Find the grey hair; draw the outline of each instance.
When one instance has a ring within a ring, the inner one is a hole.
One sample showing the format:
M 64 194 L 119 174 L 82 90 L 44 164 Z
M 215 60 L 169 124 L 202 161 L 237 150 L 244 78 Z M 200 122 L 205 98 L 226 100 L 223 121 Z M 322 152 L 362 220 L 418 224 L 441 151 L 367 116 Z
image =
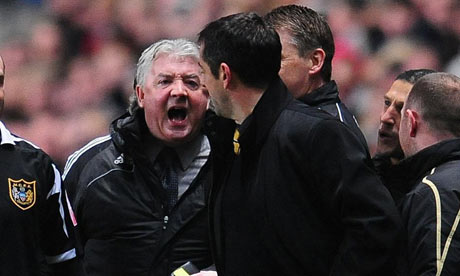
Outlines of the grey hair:
M 191 41 L 184 39 L 172 39 L 174 40 L 165 39 L 157 42 L 151 45 L 143 51 L 139 59 L 137 64 L 136 75 L 134 82 L 134 94 L 130 98 L 129 112 L 133 114 L 139 107 L 137 103 L 137 95 L 135 90 L 137 85 L 138 85 L 144 88 L 146 75 L 150 72 L 152 64 L 160 54 L 165 54 L 174 55 L 180 57 L 191 57 L 199 60 L 199 48 L 197 44 Z

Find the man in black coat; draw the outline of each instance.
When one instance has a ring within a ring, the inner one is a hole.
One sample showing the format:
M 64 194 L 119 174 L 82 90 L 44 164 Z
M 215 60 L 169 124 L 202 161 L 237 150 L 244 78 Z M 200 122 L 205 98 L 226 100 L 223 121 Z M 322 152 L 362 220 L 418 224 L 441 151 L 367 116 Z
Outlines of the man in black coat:
M 76 237 L 79 242 L 79 255 L 86 275 L 114 276 L 141 275 L 169 276 L 176 268 L 190 261 L 200 269 L 210 266 L 212 262 L 209 245 L 208 214 L 206 200 L 210 184 L 210 165 L 208 161 L 210 147 L 207 137 L 202 134 L 201 130 L 208 101 L 208 94 L 201 84 L 202 73 L 198 64 L 199 52 L 196 44 L 182 39 L 157 41 L 144 51 L 138 62 L 136 77 L 136 93 L 129 112 L 113 122 L 110 136 L 97 138 L 69 157 L 63 176 L 69 200 L 69 212 L 73 214 Z
M 276 29 L 280 37 L 282 48 L 281 68 L 279 74 L 285 84 L 294 97 L 307 104 L 321 109 L 331 114 L 347 125 L 359 139 L 363 146 L 367 148 L 367 143 L 354 116 L 340 99 L 337 85 L 335 81 L 331 80 L 332 68 L 332 61 L 335 50 L 333 35 L 325 18 L 310 8 L 298 5 L 279 6 L 264 16 L 264 20 Z
M 385 94 L 383 98 L 383 109 L 380 115 L 380 123 L 378 133 L 377 145 L 374 156 L 372 159 L 377 172 L 381 177 L 384 183 L 392 194 L 395 200 L 399 200 L 402 195 L 393 187 L 398 185 L 397 181 L 398 177 L 397 172 L 393 170 L 395 165 L 399 163 L 404 157 L 399 140 L 399 131 L 401 116 L 401 111 L 408 94 L 411 89 L 417 80 L 426 75 L 435 71 L 428 69 L 415 69 L 402 72 L 397 76 L 389 89 Z
M 221 18 L 207 25 L 199 34 L 200 51 L 201 55 L 200 64 L 204 72 L 204 82 L 211 96 L 211 104 L 218 115 L 234 120 L 237 126 L 232 140 L 227 145 L 211 145 L 215 176 L 211 193 L 210 214 L 213 255 L 218 275 L 390 275 L 394 269 L 393 255 L 400 231 L 400 222 L 397 211 L 388 192 L 375 174 L 365 148 L 357 137 L 346 126 L 326 112 L 308 106 L 294 99 L 279 77 L 281 46 L 278 34 L 255 13 L 242 13 Z
M 399 135 L 401 146 L 406 158 L 401 161 L 397 167 L 404 181 L 404 186 L 399 187 L 408 193 L 401 199 L 399 206 L 407 232 L 407 256 L 401 275 L 460 275 L 460 232 L 458 228 L 460 217 L 460 79 L 452 74 L 442 73 L 433 73 L 423 77 L 415 83 L 403 107 Z

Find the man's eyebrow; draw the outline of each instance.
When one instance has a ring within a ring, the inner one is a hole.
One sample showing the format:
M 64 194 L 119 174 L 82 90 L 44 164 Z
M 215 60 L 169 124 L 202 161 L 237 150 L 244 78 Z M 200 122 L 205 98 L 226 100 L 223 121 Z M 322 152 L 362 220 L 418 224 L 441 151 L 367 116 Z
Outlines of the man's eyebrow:
M 185 78 L 199 78 L 199 74 L 191 73 L 193 74 L 186 74 L 181 77 Z M 160 73 L 157 77 L 173 78 L 174 76 L 174 74 L 170 74 Z
M 199 75 L 195 74 L 188 74 L 183 76 L 185 77 L 183 78 L 199 78 Z
M 172 77 L 172 74 L 170 74 L 161 73 L 157 75 L 159 76 L 157 77 Z

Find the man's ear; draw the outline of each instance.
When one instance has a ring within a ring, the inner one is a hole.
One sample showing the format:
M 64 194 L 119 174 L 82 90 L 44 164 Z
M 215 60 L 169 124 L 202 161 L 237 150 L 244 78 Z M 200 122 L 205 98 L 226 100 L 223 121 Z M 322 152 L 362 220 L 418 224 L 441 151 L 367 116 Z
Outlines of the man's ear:
M 312 75 L 316 74 L 320 72 L 323 66 L 326 55 L 325 51 L 324 50 L 320 48 L 316 48 L 309 54 L 309 58 L 311 63 L 311 66 L 309 70 L 310 75 Z
M 416 136 L 419 125 L 418 123 L 420 119 L 420 115 L 417 112 L 417 111 L 409 109 L 406 109 L 406 114 L 409 121 L 409 133 L 410 137 L 414 137 Z
M 136 91 L 137 99 L 139 107 L 144 108 L 144 100 L 145 94 L 142 87 L 139 85 L 136 86 Z
M 225 63 L 221 63 L 219 73 L 219 77 L 223 82 L 223 86 L 226 90 L 229 87 L 232 80 L 232 73 L 229 66 Z

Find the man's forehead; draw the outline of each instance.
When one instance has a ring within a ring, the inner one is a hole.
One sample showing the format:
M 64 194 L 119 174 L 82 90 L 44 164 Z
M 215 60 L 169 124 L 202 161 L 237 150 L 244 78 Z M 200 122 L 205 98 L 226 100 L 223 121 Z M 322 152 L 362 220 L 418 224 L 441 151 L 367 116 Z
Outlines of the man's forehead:
M 199 76 L 201 70 L 197 59 L 192 57 L 176 57 L 166 56 L 164 57 L 160 57 L 154 60 L 152 64 L 151 72 L 156 76 L 171 76 L 180 75 L 183 77 L 187 76 L 188 77 L 192 77 Z
M 411 89 L 413 85 L 413 84 L 410 83 L 403 80 L 396 80 L 385 95 L 386 98 L 388 98 L 392 100 L 400 101 L 404 102 Z
M 160 63 L 164 62 L 173 63 L 181 63 L 186 62 L 193 63 L 197 63 L 199 58 L 198 56 L 185 55 L 181 55 L 168 53 L 159 53 L 153 61 L 153 63 Z

